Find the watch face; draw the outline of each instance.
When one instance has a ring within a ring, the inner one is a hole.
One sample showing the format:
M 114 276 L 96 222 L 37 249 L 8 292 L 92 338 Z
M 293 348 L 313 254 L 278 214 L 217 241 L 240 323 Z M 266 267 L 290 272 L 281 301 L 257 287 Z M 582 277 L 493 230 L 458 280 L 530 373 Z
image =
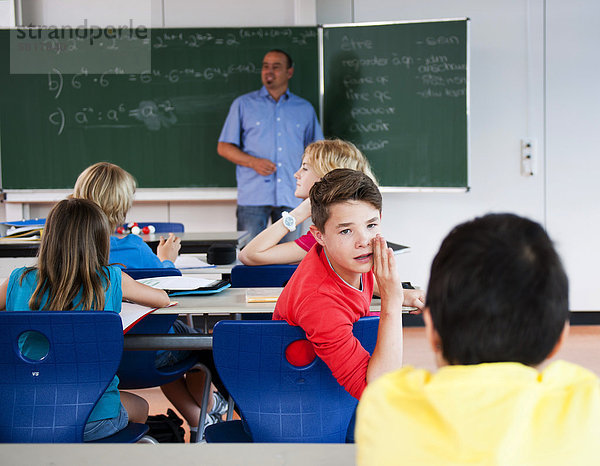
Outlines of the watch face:
M 286 216 L 283 221 L 284 225 L 289 228 L 293 228 L 295 226 L 294 223 L 295 223 L 293 218 L 290 216 Z

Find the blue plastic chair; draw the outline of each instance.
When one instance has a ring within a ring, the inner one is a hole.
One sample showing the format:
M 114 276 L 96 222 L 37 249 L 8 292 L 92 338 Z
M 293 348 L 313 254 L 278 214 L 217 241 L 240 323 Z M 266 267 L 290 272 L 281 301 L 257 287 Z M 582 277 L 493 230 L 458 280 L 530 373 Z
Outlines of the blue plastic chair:
M 179 233 L 184 232 L 184 226 L 182 223 L 174 222 L 137 222 L 140 229 L 146 226 L 153 225 L 155 228 L 155 233 Z M 127 224 L 123 224 L 123 228 L 127 229 Z
M 231 284 L 233 288 L 258 287 L 280 287 L 285 286 L 298 266 L 284 263 L 279 265 L 269 265 L 255 266 L 237 265 L 232 268 L 231 275 Z
M 118 314 L 111 312 L 69 311 L 36 311 L 32 312 L 0 312 L 0 416 L 0 443 L 82 443 L 84 426 L 93 408 L 112 380 L 120 361 L 123 348 L 123 335 L 121 319 Z M 29 330 L 43 334 L 49 342 L 49 353 L 39 361 L 28 360 L 21 353 L 18 342 L 20 335 Z M 97 443 L 125 443 L 138 441 L 148 432 L 146 424 L 130 424 L 127 428 L 110 437 L 103 439 Z
M 124 351 L 121 362 L 117 372 L 120 382 L 119 389 L 137 389 L 150 388 L 164 385 L 180 378 L 187 372 L 193 370 L 200 370 L 204 372 L 207 380 L 204 392 L 204 405 L 200 417 L 200 426 L 203 426 L 206 413 L 206 404 L 212 378 L 209 369 L 202 364 L 197 363 L 198 357 L 193 353 L 187 358 L 172 366 L 156 368 L 155 361 L 157 351 Z M 178 314 L 149 314 L 128 331 L 128 335 L 167 334 L 178 317 Z M 181 271 L 174 268 L 160 268 L 134 269 L 128 268 L 123 271 L 135 279 L 163 276 L 181 276 Z
M 305 367 L 295 367 L 286 360 L 285 350 L 293 341 L 306 339 L 304 331 L 283 321 L 221 321 L 215 325 L 213 332 L 213 356 L 218 373 L 240 411 L 251 438 L 244 438 L 240 421 L 227 422 L 206 427 L 206 441 L 235 441 L 313 443 L 345 443 L 349 424 L 358 401 L 341 387 L 323 361 L 317 357 Z M 367 317 L 359 320 L 354 326 L 353 332 L 365 349 L 371 354 L 375 347 L 379 322 L 378 317 Z

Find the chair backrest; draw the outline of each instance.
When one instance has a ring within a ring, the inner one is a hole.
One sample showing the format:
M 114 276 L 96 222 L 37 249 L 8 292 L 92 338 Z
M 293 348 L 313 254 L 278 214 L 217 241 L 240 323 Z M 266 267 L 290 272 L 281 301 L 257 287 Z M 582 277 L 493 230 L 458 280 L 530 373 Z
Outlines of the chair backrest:
M 296 367 L 288 362 L 285 355 L 286 349 L 293 341 L 306 339 L 302 328 L 288 325 L 285 321 L 221 321 L 216 324 L 213 331 L 213 356 L 218 373 L 229 392 L 238 406 L 255 442 L 330 443 L 341 443 L 345 441 L 349 423 L 358 401 L 341 387 L 323 361 L 317 357 L 306 366 Z M 379 318 L 368 317 L 359 320 L 354 326 L 353 332 L 366 350 L 372 353 L 376 343 Z
M 0 406 L 0 442 L 19 443 L 78 443 L 83 441 L 84 426 L 94 406 L 113 379 L 121 358 L 123 347 L 123 335 L 121 319 L 117 313 L 92 311 L 35 311 L 31 312 L 0 312 Z M 48 354 L 39 361 L 33 361 L 23 356 L 19 342 L 20 335 L 28 331 L 40 332 L 49 342 Z
M 231 272 L 231 284 L 233 288 L 256 287 L 280 287 L 285 286 L 297 268 L 297 265 L 285 264 L 273 265 L 253 266 L 239 265 L 234 266 Z
M 152 225 L 155 229 L 155 233 L 180 233 L 184 232 L 184 226 L 182 223 L 174 222 L 137 222 L 140 229 Z M 123 228 L 127 229 L 127 224 L 123 224 Z
M 173 276 L 181 276 L 182 274 L 180 270 L 176 268 L 168 267 L 163 268 L 126 268 L 122 270 L 135 280 L 139 279 L 152 277 Z

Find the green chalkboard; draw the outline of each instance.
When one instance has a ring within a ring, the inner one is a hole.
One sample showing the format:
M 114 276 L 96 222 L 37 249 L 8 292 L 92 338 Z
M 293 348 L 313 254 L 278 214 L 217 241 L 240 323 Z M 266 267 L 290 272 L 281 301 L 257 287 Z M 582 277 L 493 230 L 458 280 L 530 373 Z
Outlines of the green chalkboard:
M 110 63 L 116 42 L 96 40 L 92 45 L 86 35 L 48 40 L 34 38 L 20 50 L 14 49 L 15 41 L 8 30 L 0 30 L 0 148 L 3 189 L 53 188 L 70 188 L 81 171 L 90 164 L 103 160 L 117 163 L 135 175 L 140 187 L 235 187 L 235 166 L 216 155 L 217 140 L 230 105 L 235 97 L 261 87 L 260 74 L 262 58 L 268 49 L 279 48 L 288 51 L 295 61 L 295 73 L 290 83 L 291 91 L 305 98 L 318 108 L 318 52 L 317 27 L 279 27 L 271 28 L 153 29 L 145 40 L 151 59 L 151 66 L 141 72 L 129 73 L 120 64 Z M 32 74 L 15 73 L 12 68 L 16 54 L 37 52 L 50 57 L 48 69 Z M 85 47 L 84 55 L 97 54 L 92 64 L 106 63 L 100 72 L 83 66 L 72 71 L 72 62 L 60 60 Z
M 325 135 L 338 137 L 355 142 L 370 160 L 381 186 L 408 187 L 468 187 L 468 119 L 467 20 L 357 25 L 325 26 L 323 30 L 323 70 L 324 78 L 323 123 Z

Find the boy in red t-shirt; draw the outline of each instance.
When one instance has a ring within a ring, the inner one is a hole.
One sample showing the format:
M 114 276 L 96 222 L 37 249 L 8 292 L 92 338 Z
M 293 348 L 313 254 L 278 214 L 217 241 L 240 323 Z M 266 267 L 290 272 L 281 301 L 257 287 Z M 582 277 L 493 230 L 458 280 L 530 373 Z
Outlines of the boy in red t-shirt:
M 366 385 L 382 374 L 402 366 L 402 305 L 412 306 L 423 309 L 424 293 L 419 290 L 403 290 L 392 250 L 387 248 L 384 238 L 380 236 L 380 226 L 382 199 L 379 190 L 371 178 L 361 172 L 348 169 L 338 169 L 329 172 L 310 189 L 313 225 L 311 230 L 317 242 L 300 264 L 279 298 L 273 316 L 273 320 L 283 320 L 304 330 L 316 354 L 328 365 L 336 379 L 352 396 L 359 399 Z M 381 298 L 381 308 L 378 339 L 372 357 L 352 334 L 353 325 L 360 317 L 368 316 L 374 286 Z

